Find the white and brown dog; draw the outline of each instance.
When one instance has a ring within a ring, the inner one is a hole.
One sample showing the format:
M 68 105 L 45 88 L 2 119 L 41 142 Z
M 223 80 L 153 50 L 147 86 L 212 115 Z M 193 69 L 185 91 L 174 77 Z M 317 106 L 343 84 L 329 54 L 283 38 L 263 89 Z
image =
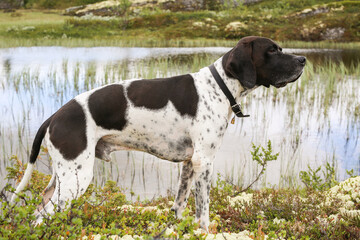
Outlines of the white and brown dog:
M 231 95 L 237 99 L 245 93 L 261 85 L 281 87 L 298 79 L 302 73 L 306 61 L 306 57 L 284 54 L 279 46 L 270 39 L 252 36 L 242 38 L 236 46 L 213 64 L 216 70 L 214 74 L 208 67 L 202 68 L 199 72 L 167 78 L 157 79 L 131 80 L 105 86 L 80 94 L 66 104 L 43 123 L 37 133 L 33 144 L 29 163 L 24 176 L 13 197 L 25 187 L 29 180 L 37 158 L 42 140 L 44 137 L 53 163 L 52 177 L 45 191 L 44 206 L 38 214 L 37 222 L 41 222 L 43 213 L 54 213 L 54 204 L 63 208 L 66 202 L 76 198 L 85 192 L 92 179 L 95 157 L 108 161 L 110 152 L 121 150 L 135 150 L 147 152 L 163 159 L 183 164 L 178 191 L 173 208 L 177 217 L 181 217 L 182 212 L 186 206 L 192 184 L 195 180 L 196 219 L 205 230 L 209 223 L 209 195 L 215 154 L 220 146 L 232 112 L 229 100 L 214 77 L 216 73 L 230 91 Z

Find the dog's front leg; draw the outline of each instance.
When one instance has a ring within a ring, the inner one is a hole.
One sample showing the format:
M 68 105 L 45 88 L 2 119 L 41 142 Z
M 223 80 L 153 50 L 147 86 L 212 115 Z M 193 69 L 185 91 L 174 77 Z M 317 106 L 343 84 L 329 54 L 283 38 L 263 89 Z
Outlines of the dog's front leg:
M 194 174 L 193 166 L 191 161 L 184 161 L 183 164 L 181 174 L 178 191 L 176 198 L 175 197 L 175 202 L 171 210 L 174 211 L 177 218 L 181 218 L 182 217 L 182 213 L 185 208 L 186 207 L 188 198 L 190 193 L 190 189 L 193 182 L 193 178 Z
M 212 162 L 208 162 L 202 167 L 202 171 L 196 172 L 195 173 L 195 193 L 196 215 L 196 221 L 200 222 L 200 227 L 206 230 L 207 231 L 208 230 L 209 222 L 209 211 L 210 193 L 211 183 L 213 168 L 213 164 Z

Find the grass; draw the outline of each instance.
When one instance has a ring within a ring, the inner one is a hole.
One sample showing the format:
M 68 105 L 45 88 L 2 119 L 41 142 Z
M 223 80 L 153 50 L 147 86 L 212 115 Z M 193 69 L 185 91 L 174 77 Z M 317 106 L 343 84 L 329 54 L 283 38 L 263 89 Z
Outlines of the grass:
M 18 10 L 15 12 L 6 13 L 2 12 L 0 15 L 0 28 L 4 29 L 10 26 L 24 26 L 28 25 L 32 26 L 47 25 L 61 25 L 65 23 L 71 17 L 61 15 L 59 10 L 45 10 L 41 11 L 37 10 Z
M 295 41 L 284 41 L 280 42 L 280 45 L 286 48 L 302 48 L 309 49 L 313 48 L 318 49 L 360 49 L 360 42 L 346 42 L 348 43 L 343 42 L 323 41 L 315 42 Z
M 60 39 L 45 39 L 41 38 L 27 39 L 16 39 L 4 37 L 2 39 L 0 36 L 0 48 L 24 47 L 41 46 L 52 46 L 75 47 L 97 47 L 104 46 L 127 47 L 212 47 L 216 46 L 227 47 L 233 47 L 238 41 L 230 40 L 204 39 L 205 38 L 193 39 L 172 39 L 168 40 L 160 39 L 152 37 L 141 38 L 137 37 L 128 37 L 120 39 Z
M 0 47 L 33 46 L 49 46 L 53 45 L 74 47 L 79 46 L 141 46 L 145 47 L 212 46 L 233 46 L 235 42 L 243 36 L 252 35 L 259 35 L 268 37 L 284 43 L 286 47 L 349 48 L 359 48 L 359 37 L 360 26 L 356 20 L 360 7 L 357 2 L 347 1 L 334 2 L 329 0 L 323 1 L 268 1 L 246 6 L 241 5 L 237 8 L 219 9 L 215 11 L 204 10 L 192 12 L 168 12 L 157 8 L 152 10 L 144 9 L 134 12 L 128 12 L 126 16 L 103 20 L 96 18 L 81 19 L 61 15 L 61 10 L 18 10 L 14 13 L 0 13 Z M 344 35 L 338 39 L 327 41 L 322 41 L 322 35 L 329 29 L 344 28 Z M 328 12 L 309 17 L 299 17 L 299 13 L 306 8 L 316 9 L 322 7 L 328 8 Z M 232 21 L 239 21 L 244 24 L 244 28 L 231 31 L 226 30 L 226 26 Z M 195 22 L 201 22 L 204 24 L 196 26 Z

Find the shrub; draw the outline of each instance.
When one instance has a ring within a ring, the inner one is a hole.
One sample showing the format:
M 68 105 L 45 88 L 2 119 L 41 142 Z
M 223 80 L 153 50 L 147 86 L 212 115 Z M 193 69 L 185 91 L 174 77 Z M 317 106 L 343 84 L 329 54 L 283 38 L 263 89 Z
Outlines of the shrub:
M 325 168 L 326 169 L 322 171 L 323 179 L 320 174 L 321 166 L 316 169 L 312 169 L 309 165 L 308 167 L 308 171 L 300 171 L 299 175 L 301 180 L 305 185 L 306 187 L 311 188 L 315 190 L 326 190 L 338 184 L 338 182 L 336 179 L 336 171 L 334 165 L 330 165 L 330 163 L 326 163 Z

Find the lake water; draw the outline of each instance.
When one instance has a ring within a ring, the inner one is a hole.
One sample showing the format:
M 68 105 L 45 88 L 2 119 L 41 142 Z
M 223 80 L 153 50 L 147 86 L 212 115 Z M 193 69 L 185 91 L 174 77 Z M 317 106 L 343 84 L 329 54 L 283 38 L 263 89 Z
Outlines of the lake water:
M 284 52 L 306 55 L 313 69 L 333 64 L 328 69 L 340 69 L 333 73 L 335 86 L 330 85 L 331 98 L 327 88 L 329 79 L 320 74 L 304 74 L 297 82 L 278 90 L 259 88 L 242 100 L 244 114 L 251 114 L 250 118 L 236 119 L 235 124 L 230 124 L 220 150 L 216 155 L 214 179 L 218 173 L 236 183 L 246 184 L 252 181 L 259 170 L 251 158 L 251 144 L 266 146 L 267 141 L 271 140 L 274 153 L 280 153 L 277 161 L 269 163 L 265 176 L 257 183 L 257 187 L 265 186 L 291 186 L 300 184 L 298 175 L 301 170 L 307 170 L 308 165 L 314 168 L 329 162 L 336 167 L 339 180 L 346 178 L 345 170 L 354 169 L 355 174 L 360 174 L 360 116 L 360 76 L 340 71 L 349 68 L 359 68 L 360 51 L 348 50 L 285 49 Z M 6 167 L 12 165 L 9 160 L 12 155 L 17 155 L 22 162 L 27 163 L 33 138 L 42 122 L 65 103 L 81 92 L 109 83 L 132 78 L 147 78 L 171 76 L 195 71 L 210 64 L 226 52 L 230 48 L 124 48 L 106 47 L 84 48 L 42 47 L 0 49 L 0 188 L 5 185 Z M 114 180 L 125 190 L 130 198 L 131 192 L 144 199 L 175 192 L 181 165 L 158 159 L 146 153 L 122 151 L 112 155 L 113 161 L 109 163 L 96 160 L 94 183 L 102 184 L 107 180 Z M 42 153 L 37 163 L 37 169 L 47 173 L 51 172 L 47 155 Z M 333 68 L 339 65 L 344 67 Z

